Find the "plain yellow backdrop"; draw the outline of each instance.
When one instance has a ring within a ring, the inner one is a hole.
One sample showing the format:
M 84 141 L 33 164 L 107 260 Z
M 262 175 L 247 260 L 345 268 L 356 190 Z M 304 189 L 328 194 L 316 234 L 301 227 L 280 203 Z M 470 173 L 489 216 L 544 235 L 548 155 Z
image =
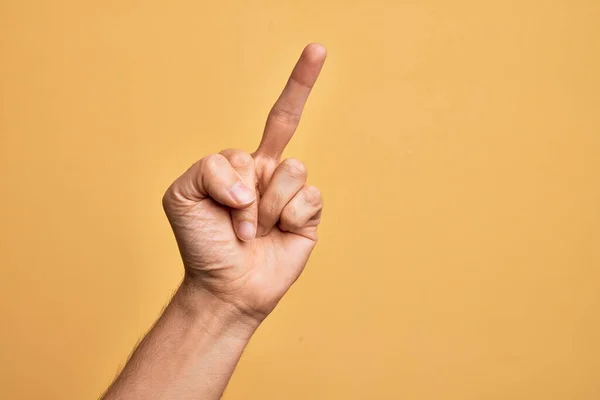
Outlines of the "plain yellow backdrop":
M 599 399 L 600 391 L 600 1 L 283 1 L 4 1 L 0 1 L 0 216 L 0 399 L 92 399 L 100 395 L 169 299 L 183 273 L 178 253 L 159 200 L 169 183 L 201 156 L 232 146 L 252 151 L 258 143 L 265 118 L 304 45 L 315 40 L 327 45 L 330 57 L 308 104 L 301 127 L 286 153 L 307 162 L 310 182 L 322 189 L 326 201 L 321 240 L 303 276 L 253 338 L 231 382 L 225 399 L 404 399 L 408 400 Z

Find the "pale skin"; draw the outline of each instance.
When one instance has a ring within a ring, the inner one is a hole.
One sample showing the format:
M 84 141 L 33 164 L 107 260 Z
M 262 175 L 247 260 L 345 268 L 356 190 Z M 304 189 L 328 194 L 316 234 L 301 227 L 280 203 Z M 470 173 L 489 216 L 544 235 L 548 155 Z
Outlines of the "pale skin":
M 301 274 L 317 241 L 317 231 L 321 219 L 322 199 L 319 189 L 307 184 L 307 173 L 305 165 L 294 159 L 281 160 L 282 153 L 296 130 L 306 101 L 326 58 L 325 48 L 318 44 L 310 44 L 305 48 L 282 93 L 269 114 L 261 142 L 254 153 L 249 154 L 241 150 L 229 149 L 200 159 L 170 186 L 163 198 L 163 205 L 177 241 L 185 269 L 185 277 L 164 312 L 136 349 L 120 374 L 102 398 L 106 400 L 220 399 L 246 345 L 257 328 Z

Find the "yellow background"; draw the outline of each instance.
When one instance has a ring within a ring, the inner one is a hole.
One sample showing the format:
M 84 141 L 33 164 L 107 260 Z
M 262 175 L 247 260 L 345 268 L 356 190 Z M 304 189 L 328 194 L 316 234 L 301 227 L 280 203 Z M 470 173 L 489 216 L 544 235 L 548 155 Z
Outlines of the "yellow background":
M 600 2 L 596 1 L 237 1 L 0 1 L 1 242 L 0 399 L 85 399 L 99 396 L 175 289 L 182 273 L 178 252 L 160 205 L 162 193 L 174 178 L 201 156 L 230 146 L 254 150 L 266 116 L 304 44 L 317 40 L 327 45 L 330 57 L 287 154 L 307 162 L 311 182 L 323 190 L 326 205 L 320 243 L 305 273 L 251 342 L 230 384 L 225 399 L 544 399 L 600 399 Z

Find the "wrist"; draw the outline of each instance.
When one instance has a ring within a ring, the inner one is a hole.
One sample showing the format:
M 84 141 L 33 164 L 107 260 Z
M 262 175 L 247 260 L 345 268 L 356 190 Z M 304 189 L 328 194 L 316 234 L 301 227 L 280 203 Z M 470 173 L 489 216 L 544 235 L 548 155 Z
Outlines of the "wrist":
M 221 299 L 193 280 L 186 277 L 182 282 L 172 301 L 176 307 L 183 311 L 187 318 L 198 324 L 212 336 L 227 337 L 234 339 L 249 340 L 252 335 L 259 326 L 261 321 L 245 312 L 233 304 Z

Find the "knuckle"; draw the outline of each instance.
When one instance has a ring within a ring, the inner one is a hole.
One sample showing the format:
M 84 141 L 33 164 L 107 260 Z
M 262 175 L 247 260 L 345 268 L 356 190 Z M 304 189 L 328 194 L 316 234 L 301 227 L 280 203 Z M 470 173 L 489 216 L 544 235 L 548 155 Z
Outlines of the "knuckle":
M 210 171 L 214 171 L 218 169 L 226 163 L 226 160 L 224 156 L 220 154 L 212 154 L 205 157 L 199 161 L 199 166 L 201 169 L 205 169 Z
M 306 178 L 307 174 L 307 169 L 304 163 L 294 158 L 290 158 L 283 161 L 282 166 L 287 175 L 293 178 L 299 179 Z
M 309 205 L 316 207 L 321 207 L 323 202 L 321 191 L 317 188 L 313 186 L 306 186 L 303 191 L 305 200 Z
M 269 118 L 276 121 L 283 123 L 287 125 L 295 126 L 299 124 L 301 116 L 300 114 L 281 107 L 274 107 L 269 114 Z
M 228 158 L 228 159 L 233 168 L 247 168 L 253 164 L 254 160 L 251 155 L 242 151 L 237 151 L 231 153 Z
M 187 199 L 185 197 L 181 192 L 178 181 L 174 181 L 164 193 L 162 197 L 162 206 L 165 213 L 170 220 L 171 215 L 177 214 L 177 210 L 185 203 Z

